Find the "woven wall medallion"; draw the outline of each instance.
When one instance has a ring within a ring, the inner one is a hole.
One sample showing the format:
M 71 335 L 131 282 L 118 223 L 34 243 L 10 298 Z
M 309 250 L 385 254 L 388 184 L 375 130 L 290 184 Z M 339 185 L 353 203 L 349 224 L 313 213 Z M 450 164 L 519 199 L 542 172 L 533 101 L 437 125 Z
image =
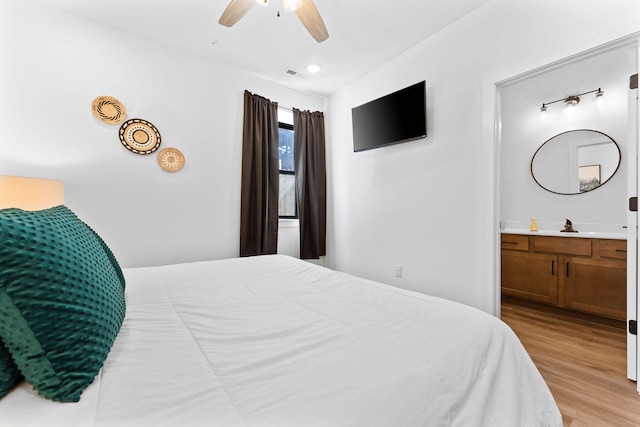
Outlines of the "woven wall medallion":
M 126 108 L 120 101 L 115 98 L 108 96 L 100 96 L 95 98 L 91 106 L 93 114 L 102 122 L 108 124 L 118 124 L 126 118 Z
M 161 168 L 167 171 L 172 172 L 176 172 L 180 170 L 184 166 L 185 160 L 184 156 L 178 149 L 169 147 L 160 151 L 157 158 L 159 164 Z
M 129 150 L 134 153 L 144 155 L 153 153 L 158 149 L 161 143 L 161 137 L 159 132 L 155 126 L 146 120 L 140 119 L 130 119 L 123 123 L 120 128 L 119 135 L 121 143 Z

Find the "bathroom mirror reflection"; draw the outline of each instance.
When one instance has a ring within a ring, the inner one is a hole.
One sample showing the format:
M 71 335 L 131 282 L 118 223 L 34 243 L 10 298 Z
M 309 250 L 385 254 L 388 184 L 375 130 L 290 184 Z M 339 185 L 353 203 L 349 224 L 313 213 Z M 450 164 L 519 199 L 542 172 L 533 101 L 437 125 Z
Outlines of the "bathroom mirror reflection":
M 620 166 L 621 154 L 617 143 L 609 136 L 599 131 L 584 129 L 579 129 L 561 133 L 551 138 L 539 147 L 531 161 L 531 171 L 534 181 L 544 189 L 553 193 L 569 195 L 584 193 L 595 189 L 603 185 L 613 176 Z

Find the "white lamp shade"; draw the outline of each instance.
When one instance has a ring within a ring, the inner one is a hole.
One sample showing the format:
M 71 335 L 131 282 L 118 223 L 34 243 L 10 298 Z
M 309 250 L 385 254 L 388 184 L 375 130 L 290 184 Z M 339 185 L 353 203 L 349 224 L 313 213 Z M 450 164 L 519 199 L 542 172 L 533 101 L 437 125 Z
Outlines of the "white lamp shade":
M 18 208 L 26 210 L 40 210 L 64 204 L 64 183 L 60 181 L 26 177 L 12 176 L 4 176 L 0 175 L 0 209 L 9 208 Z
M 290 12 L 294 11 L 298 9 L 302 6 L 302 1 L 300 0 L 283 0 L 283 4 L 285 12 Z

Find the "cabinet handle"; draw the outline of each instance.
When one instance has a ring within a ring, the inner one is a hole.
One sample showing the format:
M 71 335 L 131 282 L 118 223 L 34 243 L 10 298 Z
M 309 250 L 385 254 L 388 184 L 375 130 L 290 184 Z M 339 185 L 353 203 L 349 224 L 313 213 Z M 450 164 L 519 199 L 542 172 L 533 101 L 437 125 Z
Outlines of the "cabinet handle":
M 551 274 L 554 275 L 555 275 L 555 260 L 552 260 L 551 263 Z
M 571 263 L 567 262 L 566 263 L 566 277 L 569 277 L 569 264 Z
M 625 250 L 620 249 L 616 249 L 616 252 L 626 253 L 627 252 L 626 248 Z

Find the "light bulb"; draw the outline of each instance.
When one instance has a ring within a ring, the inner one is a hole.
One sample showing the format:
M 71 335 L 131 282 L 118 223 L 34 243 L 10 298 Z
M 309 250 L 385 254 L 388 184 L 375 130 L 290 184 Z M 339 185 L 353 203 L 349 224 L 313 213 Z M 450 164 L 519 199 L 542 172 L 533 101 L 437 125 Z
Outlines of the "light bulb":
M 256 0 L 256 4 L 257 3 L 262 6 L 267 6 L 269 1 L 270 0 Z
M 580 101 L 580 98 L 577 96 L 569 96 L 569 97 L 565 99 L 565 107 L 569 109 L 571 109 L 577 106 Z
M 320 71 L 321 70 L 321 66 L 317 64 L 313 63 L 311 64 L 309 64 L 306 68 L 309 73 L 316 73 Z
M 540 113 L 539 117 L 541 121 L 545 121 L 547 118 L 548 113 L 547 112 L 547 106 L 544 104 L 542 104 L 542 106 L 540 109 Z
M 283 5 L 285 12 L 290 12 L 294 11 L 298 9 L 302 6 L 302 1 L 300 0 L 283 0 Z
M 572 115 L 576 112 L 576 108 L 581 99 L 577 96 L 569 96 L 569 97 L 565 99 L 565 108 L 564 113 L 567 115 Z
M 595 94 L 595 103 L 596 107 L 600 107 L 604 105 L 604 92 L 599 88 L 597 92 Z

